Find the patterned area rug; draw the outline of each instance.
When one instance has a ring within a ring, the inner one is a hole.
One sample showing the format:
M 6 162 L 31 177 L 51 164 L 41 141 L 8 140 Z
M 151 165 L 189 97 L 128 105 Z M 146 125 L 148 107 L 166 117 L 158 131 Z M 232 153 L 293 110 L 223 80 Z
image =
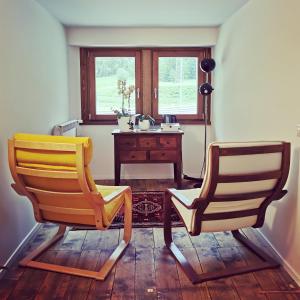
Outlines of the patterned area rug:
M 144 227 L 163 226 L 163 214 L 164 196 L 164 192 L 160 191 L 151 191 L 147 192 L 133 192 L 133 227 Z M 112 227 L 117 228 L 123 226 L 123 221 L 124 217 L 123 215 L 123 211 L 120 211 L 113 222 Z M 182 225 L 178 216 L 174 209 L 173 211 L 172 216 L 173 225 Z

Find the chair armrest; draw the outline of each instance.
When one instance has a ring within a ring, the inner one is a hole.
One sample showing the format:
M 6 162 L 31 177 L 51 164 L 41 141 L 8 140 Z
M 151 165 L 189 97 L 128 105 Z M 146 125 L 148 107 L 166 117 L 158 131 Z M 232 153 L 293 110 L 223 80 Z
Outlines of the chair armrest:
M 103 199 L 106 204 L 112 201 L 121 194 L 125 192 L 128 188 L 129 190 L 129 186 L 125 186 L 121 188 L 104 197 L 103 198 Z
M 180 193 L 180 190 L 172 189 L 168 189 L 167 192 L 169 193 L 178 200 L 181 204 L 185 206 L 186 208 L 191 209 L 195 208 L 195 202 L 199 200 L 199 198 L 194 199 L 190 199 Z
M 279 200 L 286 195 L 288 191 L 286 190 L 282 190 L 275 196 L 274 201 Z
M 15 191 L 18 195 L 22 196 L 26 196 L 25 195 L 22 189 L 21 189 L 16 185 L 18 184 L 12 183 L 11 186 Z

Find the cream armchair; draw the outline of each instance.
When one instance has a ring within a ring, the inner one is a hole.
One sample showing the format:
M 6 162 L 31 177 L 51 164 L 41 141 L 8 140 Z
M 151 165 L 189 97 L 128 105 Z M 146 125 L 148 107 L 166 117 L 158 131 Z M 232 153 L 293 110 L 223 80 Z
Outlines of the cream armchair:
M 130 241 L 132 224 L 132 196 L 130 187 L 126 186 L 97 186 L 92 178 L 89 167 L 92 156 L 92 140 L 87 137 L 71 137 L 25 134 L 15 134 L 8 144 L 9 165 L 14 182 L 12 186 L 18 194 L 26 196 L 32 203 L 35 218 L 37 222 L 51 222 L 59 224 L 58 231 L 54 237 L 40 246 L 20 261 L 20 265 L 35 268 L 104 280 Z M 67 225 L 88 226 L 103 230 L 107 229 L 122 206 L 124 206 L 124 236 L 119 245 L 98 272 L 62 266 L 37 261 L 33 260 L 64 236 Z
M 186 274 L 193 283 L 197 283 L 219 278 L 278 266 L 278 263 L 265 253 L 239 232 L 239 229 L 247 227 L 261 227 L 264 222 L 267 207 L 272 201 L 281 199 L 287 192 L 283 188 L 288 177 L 290 158 L 290 144 L 285 142 L 247 142 L 243 143 L 212 143 L 208 149 L 208 162 L 203 184 L 201 189 L 178 190 L 170 189 L 166 191 L 165 204 L 164 235 L 165 243 L 177 260 Z M 260 257 L 262 262 L 253 266 L 234 269 L 226 269 L 222 271 L 201 274 L 197 274 L 172 240 L 171 227 L 171 204 L 175 207 L 187 230 L 192 235 L 198 235 L 203 232 L 231 231 L 234 237 Z

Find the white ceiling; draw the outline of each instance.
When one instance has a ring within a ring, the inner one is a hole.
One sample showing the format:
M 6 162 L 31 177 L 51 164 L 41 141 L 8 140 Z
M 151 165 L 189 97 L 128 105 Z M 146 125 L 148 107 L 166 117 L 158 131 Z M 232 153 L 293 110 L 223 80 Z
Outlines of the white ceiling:
M 36 0 L 63 24 L 67 26 L 92 26 L 115 27 L 181 27 L 218 26 L 224 23 L 224 21 L 250 0 Z

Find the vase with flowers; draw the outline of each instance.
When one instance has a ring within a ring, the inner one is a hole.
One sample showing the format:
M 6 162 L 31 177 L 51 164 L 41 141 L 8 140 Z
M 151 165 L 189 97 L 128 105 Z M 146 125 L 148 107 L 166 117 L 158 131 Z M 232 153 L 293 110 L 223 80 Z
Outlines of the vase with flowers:
M 129 85 L 127 88 L 127 84 L 126 80 L 118 80 L 117 84 L 118 88 L 118 94 L 123 96 L 122 97 L 122 104 L 121 109 L 114 108 L 113 111 L 116 115 L 118 121 L 119 129 L 124 132 L 133 130 L 133 127 L 134 123 L 132 119 L 131 108 L 130 104 L 131 98 L 132 95 L 135 90 L 135 89 L 134 85 Z

